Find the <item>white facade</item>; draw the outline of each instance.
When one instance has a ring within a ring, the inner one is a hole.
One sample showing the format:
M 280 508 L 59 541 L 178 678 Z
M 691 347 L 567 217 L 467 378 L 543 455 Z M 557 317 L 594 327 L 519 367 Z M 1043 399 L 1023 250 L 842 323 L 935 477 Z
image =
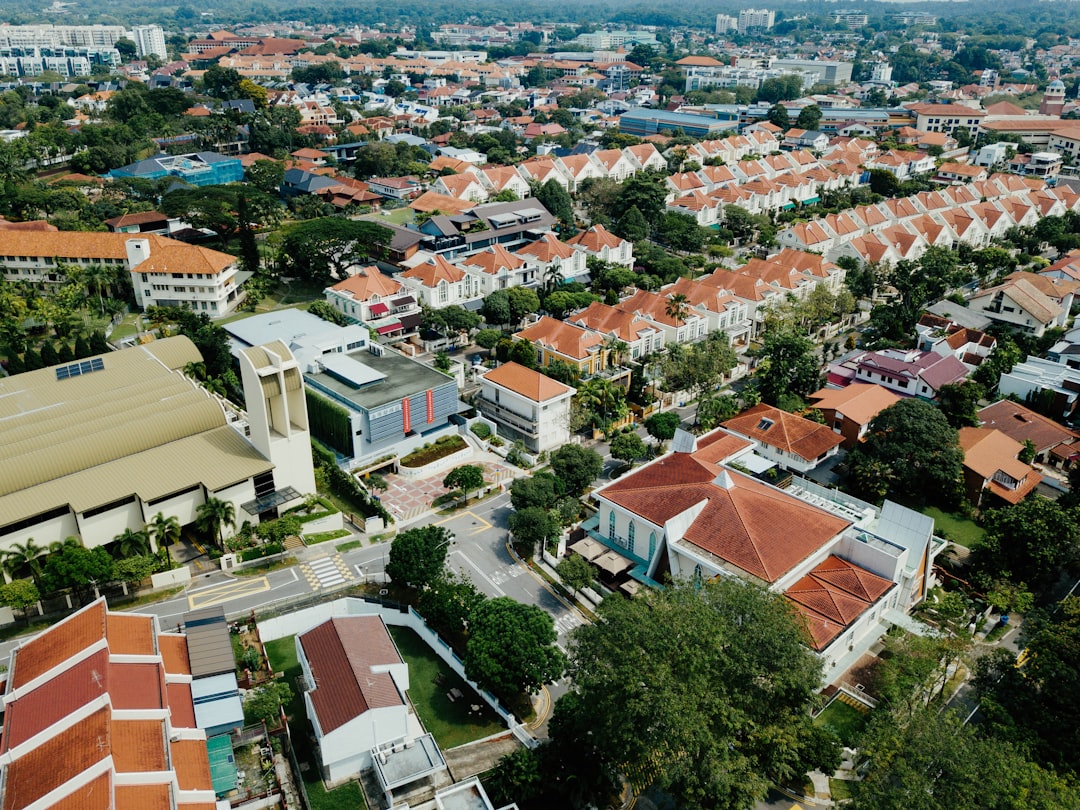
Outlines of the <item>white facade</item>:
M 130 30 L 131 38 L 136 44 L 138 57 L 143 58 L 152 54 L 164 61 L 168 61 L 168 55 L 165 38 L 162 28 L 156 25 L 136 25 Z
M 480 379 L 481 389 L 476 404 L 480 412 L 499 425 L 500 430 L 507 429 L 510 435 L 523 441 L 531 452 L 538 453 L 552 451 L 570 441 L 570 417 L 571 401 L 576 389 L 563 385 L 553 396 L 529 395 L 516 385 L 512 386 L 507 382 L 496 382 L 494 377 L 489 379 L 490 372 Z M 538 372 L 520 367 L 522 371 L 541 376 Z

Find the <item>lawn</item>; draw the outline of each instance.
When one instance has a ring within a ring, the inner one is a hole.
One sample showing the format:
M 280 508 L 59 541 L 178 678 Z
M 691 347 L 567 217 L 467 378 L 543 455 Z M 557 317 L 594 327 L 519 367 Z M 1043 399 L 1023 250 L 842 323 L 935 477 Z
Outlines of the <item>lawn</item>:
M 921 512 L 935 520 L 935 533 L 942 538 L 971 549 L 980 543 L 985 535 L 985 531 L 970 519 L 960 514 L 946 512 L 936 507 L 924 507 Z
M 843 745 L 851 747 L 854 741 L 865 726 L 868 715 L 839 700 L 833 700 L 814 720 L 815 725 L 829 727 L 837 736 Z
M 841 779 L 830 778 L 829 781 L 831 795 L 834 801 L 844 801 L 852 798 L 851 785 L 849 781 Z
M 400 226 L 404 226 L 410 224 L 414 221 L 414 211 L 406 205 L 400 208 L 366 216 L 361 218 L 371 221 L 381 223 L 388 223 Z
M 268 642 L 264 646 L 268 660 L 276 673 L 282 673 L 293 692 L 292 698 L 286 708 L 292 740 L 298 762 L 308 767 L 301 774 L 310 804 L 310 810 L 364 810 L 366 805 L 358 783 L 351 781 L 331 791 L 326 790 L 320 777 L 318 767 L 308 740 L 308 730 L 303 700 L 296 686 L 296 679 L 301 673 L 295 647 L 294 635 Z
M 435 738 L 440 748 L 446 750 L 496 733 L 506 728 L 499 717 L 474 693 L 472 689 L 443 662 L 413 630 L 403 627 L 389 627 L 390 632 L 402 656 L 409 667 L 409 696 L 420 719 L 425 727 Z M 455 687 L 463 692 L 463 697 L 450 701 L 446 694 Z M 480 715 L 471 714 L 470 705 L 481 705 Z M 440 676 L 442 685 L 436 684 L 436 678 Z

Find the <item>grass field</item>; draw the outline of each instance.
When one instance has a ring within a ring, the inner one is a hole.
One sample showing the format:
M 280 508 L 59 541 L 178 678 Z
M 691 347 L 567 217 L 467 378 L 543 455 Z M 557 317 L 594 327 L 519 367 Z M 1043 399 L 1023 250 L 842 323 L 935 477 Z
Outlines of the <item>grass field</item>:
M 960 514 L 946 512 L 936 507 L 924 507 L 921 512 L 935 520 L 935 533 L 942 538 L 966 547 L 970 549 L 979 544 L 985 535 L 985 530 L 978 526 L 974 521 Z
M 409 696 L 420 719 L 442 749 L 446 750 L 496 733 L 506 728 L 499 718 L 475 692 L 441 660 L 415 632 L 405 627 L 389 627 L 390 632 L 402 656 L 408 665 L 410 685 Z M 447 694 L 455 687 L 464 695 L 452 702 Z M 480 705 L 480 713 L 471 713 L 471 705 Z
M 865 726 L 868 716 L 849 705 L 838 700 L 833 700 L 814 720 L 815 725 L 829 727 L 837 736 L 843 745 L 851 747 L 854 741 Z
M 297 776 L 302 778 L 312 810 L 366 810 L 366 804 L 357 781 L 351 781 L 331 791 L 326 790 L 319 774 L 319 769 L 308 741 L 308 730 L 303 700 L 296 686 L 296 680 L 301 671 L 295 648 L 294 635 L 268 642 L 264 646 L 268 660 L 276 673 L 282 673 L 293 692 L 292 698 L 286 708 L 290 731 L 297 758 L 301 765 L 307 764 L 306 770 Z

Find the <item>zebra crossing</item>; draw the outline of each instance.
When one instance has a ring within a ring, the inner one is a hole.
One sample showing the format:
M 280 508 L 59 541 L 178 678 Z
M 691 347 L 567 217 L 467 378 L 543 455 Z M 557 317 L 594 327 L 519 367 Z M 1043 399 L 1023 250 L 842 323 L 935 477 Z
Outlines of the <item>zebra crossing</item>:
M 566 613 L 556 618 L 554 621 L 555 628 L 558 635 L 568 634 L 583 623 L 582 619 L 577 615 L 573 613 Z
M 525 573 L 525 569 L 521 566 L 517 564 L 511 564 L 488 574 L 488 578 L 493 584 L 498 585 L 510 579 L 514 579 Z
M 313 588 L 331 588 L 355 578 L 352 572 L 344 562 L 339 553 L 331 556 L 304 563 L 301 567 L 306 578 Z

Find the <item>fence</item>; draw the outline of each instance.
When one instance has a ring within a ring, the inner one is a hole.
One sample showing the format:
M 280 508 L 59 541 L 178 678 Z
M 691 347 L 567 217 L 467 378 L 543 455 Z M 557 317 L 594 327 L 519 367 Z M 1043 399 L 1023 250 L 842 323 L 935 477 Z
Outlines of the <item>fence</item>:
M 263 643 L 304 632 L 332 618 L 354 616 L 379 615 L 387 625 L 408 627 L 418 634 L 438 656 L 458 675 L 500 716 L 517 738 L 530 747 L 539 744 L 508 709 L 501 704 L 497 698 L 466 677 L 463 661 L 446 641 L 430 628 L 419 614 L 410 606 L 391 606 L 370 598 L 354 598 L 348 597 L 329 602 L 325 602 L 277 616 L 264 619 L 258 623 L 259 636 Z

